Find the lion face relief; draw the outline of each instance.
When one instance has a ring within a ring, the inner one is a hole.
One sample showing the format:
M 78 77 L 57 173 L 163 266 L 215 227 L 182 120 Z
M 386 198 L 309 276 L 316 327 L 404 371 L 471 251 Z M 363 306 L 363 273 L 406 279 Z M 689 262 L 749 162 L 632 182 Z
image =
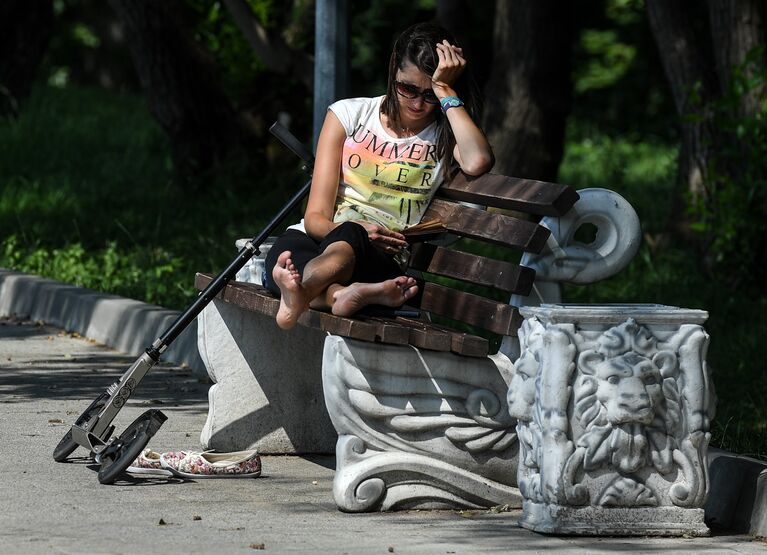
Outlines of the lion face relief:
M 622 473 L 633 473 L 650 463 L 663 473 L 671 470 L 675 428 L 681 419 L 675 403 L 677 358 L 672 351 L 658 351 L 655 339 L 643 328 L 630 320 L 605 332 L 592 350 L 581 352 L 578 361 L 579 376 L 574 387 L 575 413 L 583 428 L 583 433 L 577 443 L 584 453 L 583 464 L 588 471 L 609 462 Z
M 596 365 L 594 375 L 597 381 L 596 399 L 605 408 L 606 418 L 609 423 L 615 425 L 634 423 L 649 425 L 653 422 L 657 411 L 662 408 L 664 399 L 662 388 L 662 378 L 659 368 L 649 359 L 637 353 L 630 352 L 613 358 L 607 359 Z

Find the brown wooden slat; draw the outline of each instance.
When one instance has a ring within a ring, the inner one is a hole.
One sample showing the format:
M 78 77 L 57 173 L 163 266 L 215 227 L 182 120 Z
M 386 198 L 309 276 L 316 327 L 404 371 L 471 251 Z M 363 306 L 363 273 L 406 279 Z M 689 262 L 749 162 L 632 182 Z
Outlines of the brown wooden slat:
M 321 329 L 337 335 L 368 341 L 378 341 L 390 344 L 408 344 L 410 334 L 410 330 L 391 322 L 373 322 L 365 320 L 339 317 L 328 313 L 310 309 L 300 316 L 298 323 L 307 327 L 312 327 Z M 272 317 L 276 316 L 279 306 L 279 299 L 275 298 L 267 289 L 255 284 L 239 282 L 230 282 L 219 294 L 217 298 L 245 309 L 265 314 Z M 208 286 L 214 277 L 208 274 L 198 273 L 195 278 L 195 286 L 199 291 Z
M 486 357 L 489 353 L 489 343 L 485 338 L 465 333 L 451 331 L 451 351 L 460 355 L 474 357 Z
M 504 214 L 492 213 L 439 199 L 433 199 L 423 218 L 424 220 L 439 219 L 447 229 L 457 235 L 485 240 L 497 244 L 519 248 L 527 252 L 540 253 L 551 231 L 532 222 L 518 219 Z
M 405 326 L 392 319 L 376 317 L 365 317 L 364 321 L 376 325 L 376 340 L 382 343 L 391 344 L 407 345 L 409 342 L 409 337 L 410 333 L 409 329 Z
M 409 344 L 422 349 L 448 352 L 451 350 L 452 340 L 449 333 L 439 330 L 434 329 L 429 323 L 420 321 L 399 319 L 406 322 L 410 330 L 409 340 Z
M 373 320 L 390 328 L 396 327 L 407 335 L 405 340 L 400 342 L 399 333 L 396 341 L 380 340 L 384 343 L 409 344 L 426 350 L 451 351 L 459 355 L 478 357 L 486 356 L 489 351 L 489 344 L 485 338 L 449 329 L 430 322 L 408 318 L 399 318 L 393 320 L 373 318 Z
M 276 316 L 279 305 L 279 299 L 275 298 L 269 291 L 259 285 L 240 282 L 230 282 L 217 296 L 217 298 L 249 310 L 265 314 L 272 317 Z M 209 274 L 197 273 L 195 279 L 195 286 L 198 290 L 202 290 L 206 287 L 213 281 L 214 277 Z
M 433 283 L 425 283 L 421 305 L 422 309 L 503 335 L 514 335 L 521 324 L 522 320 L 516 307 L 490 300 L 480 296 L 465 292 L 459 291 Z
M 570 186 L 533 180 L 516 178 L 495 174 L 486 174 L 479 176 L 468 176 L 460 171 L 450 182 L 439 189 L 438 195 L 451 199 L 518 211 L 538 215 L 560 216 L 567 212 L 579 198 L 578 193 Z
M 451 250 L 424 243 L 413 244 L 409 266 L 414 269 L 494 288 L 507 292 L 526 295 L 530 293 L 535 276 L 533 269 L 508 262 L 458 251 Z
M 320 316 L 320 329 L 328 332 L 332 334 L 370 342 L 375 342 L 377 335 L 377 328 L 375 324 L 356 319 L 340 317 L 328 313 L 317 312 Z
M 464 356 L 481 357 L 487 356 L 489 352 L 489 343 L 485 338 L 453 330 L 440 325 L 428 322 L 408 320 L 409 323 L 413 325 L 414 329 L 418 329 L 422 337 L 412 339 L 418 343 L 411 342 L 414 346 L 425 349 L 445 351 L 449 350 L 453 352 Z M 449 335 L 450 339 L 449 343 L 439 334 L 445 334 Z M 431 343 L 424 340 L 431 333 Z M 438 344 L 439 348 L 432 348 Z M 399 322 L 404 319 L 398 319 Z

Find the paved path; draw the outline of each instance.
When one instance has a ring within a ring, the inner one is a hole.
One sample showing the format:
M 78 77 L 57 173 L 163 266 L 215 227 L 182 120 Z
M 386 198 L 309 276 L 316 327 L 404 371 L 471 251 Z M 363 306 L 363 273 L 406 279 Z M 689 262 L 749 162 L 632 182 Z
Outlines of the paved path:
M 126 370 L 134 358 L 52 328 L 5 319 L 0 321 L 0 428 L 0 553 L 251 553 L 262 549 L 274 553 L 550 553 L 649 552 L 672 551 L 684 553 L 767 553 L 767 544 L 744 536 L 725 536 L 691 539 L 611 539 L 546 537 L 517 527 L 518 512 L 466 511 L 412 511 L 395 513 L 354 515 L 338 512 L 332 500 L 333 458 L 265 457 L 263 477 L 252 480 L 212 480 L 184 481 L 155 478 L 127 478 L 110 487 L 98 484 L 95 470 L 80 448 L 71 463 L 55 463 L 50 455 L 54 446 L 86 405 Z M 148 407 L 161 408 L 170 418 L 149 444 L 156 450 L 199 448 L 198 434 L 205 420 L 207 386 L 182 367 L 159 366 L 149 374 L 116 421 L 118 431 Z

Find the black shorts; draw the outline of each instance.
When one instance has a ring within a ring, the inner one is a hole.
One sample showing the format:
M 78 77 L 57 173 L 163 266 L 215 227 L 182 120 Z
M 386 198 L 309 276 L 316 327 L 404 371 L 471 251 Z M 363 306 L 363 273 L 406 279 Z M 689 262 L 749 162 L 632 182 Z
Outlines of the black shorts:
M 331 244 L 338 241 L 344 241 L 351 246 L 355 254 L 354 272 L 350 280 L 342 285 L 356 282 L 369 283 L 379 282 L 402 275 L 402 271 L 391 255 L 386 254 L 377 249 L 369 239 L 367 230 L 354 222 L 344 222 L 329 233 L 322 241 L 318 242 L 303 232 L 296 230 L 289 230 L 279 236 L 266 255 L 264 284 L 275 296 L 280 294 L 279 288 L 273 283 L 272 272 L 278 257 L 283 251 L 290 251 L 292 262 L 302 276 L 307 263 L 321 254 Z

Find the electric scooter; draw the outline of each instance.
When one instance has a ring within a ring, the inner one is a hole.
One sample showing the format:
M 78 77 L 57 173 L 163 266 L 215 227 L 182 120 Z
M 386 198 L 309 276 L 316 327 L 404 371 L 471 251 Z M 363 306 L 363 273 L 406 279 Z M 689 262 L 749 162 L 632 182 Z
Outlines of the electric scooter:
M 111 385 L 93 401 L 77 419 L 53 451 L 53 459 L 58 462 L 64 461 L 80 446 L 89 449 L 100 468 L 98 474 L 99 483 L 112 484 L 138 456 L 167 419 L 164 413 L 156 409 L 146 411 L 129 425 L 119 436 L 111 437 L 115 428 L 111 423 L 149 370 L 160 361 L 161 356 L 173 342 L 247 263 L 252 257 L 260 254 L 259 246 L 301 202 L 308 193 L 312 182 L 310 178 L 260 233 L 250 240 L 241 248 L 236 257 L 198 296 L 161 336 L 154 341 L 117 382 Z M 281 142 L 304 161 L 303 169 L 311 174 L 314 157 L 285 127 L 276 122 L 269 129 Z

